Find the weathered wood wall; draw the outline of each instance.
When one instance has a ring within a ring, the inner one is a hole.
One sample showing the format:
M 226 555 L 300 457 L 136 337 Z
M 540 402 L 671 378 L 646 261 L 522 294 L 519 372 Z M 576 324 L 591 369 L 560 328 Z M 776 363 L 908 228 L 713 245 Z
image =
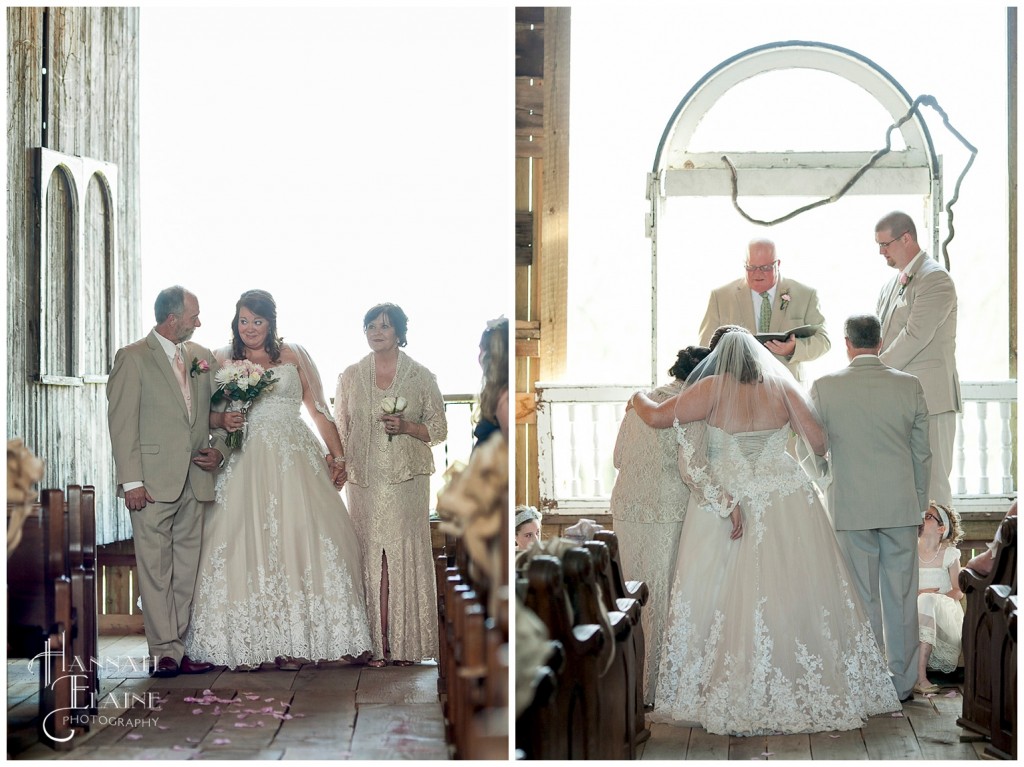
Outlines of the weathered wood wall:
M 116 349 L 142 335 L 136 307 L 140 298 L 140 256 L 138 8 L 7 8 L 8 55 L 8 293 L 7 436 L 21 436 L 29 448 L 46 462 L 43 486 L 63 487 L 72 482 L 96 486 L 98 543 L 121 540 L 132 535 L 127 514 L 114 496 L 114 474 L 106 422 L 105 378 Z M 75 157 L 87 157 L 117 166 L 117 183 L 114 196 L 95 176 L 80 190 L 60 168 L 45 179 L 39 177 L 39 147 Z M 49 205 L 48 221 L 40 221 L 39 189 L 45 188 Z M 46 232 L 46 274 L 41 274 L 40 232 Z M 46 355 L 40 360 L 42 337 Z
M 535 385 L 537 380 L 556 380 L 564 373 L 567 344 L 566 308 L 568 281 L 568 234 L 569 56 L 570 8 L 515 8 L 516 26 L 516 153 L 515 176 L 516 234 L 516 415 L 515 504 L 539 505 Z

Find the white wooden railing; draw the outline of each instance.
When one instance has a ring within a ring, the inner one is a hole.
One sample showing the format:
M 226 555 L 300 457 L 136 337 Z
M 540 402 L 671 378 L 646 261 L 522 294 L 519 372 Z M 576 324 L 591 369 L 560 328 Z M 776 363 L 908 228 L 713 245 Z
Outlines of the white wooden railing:
M 645 386 L 579 385 L 536 383 L 540 504 L 563 513 L 603 513 L 607 511 L 616 472 L 612 463 L 613 448 L 628 396 Z M 958 417 L 953 476 L 954 501 L 957 506 L 977 510 L 1005 511 L 1007 498 L 1016 497 L 1016 479 L 1011 473 L 1016 452 L 1012 420 L 1017 399 L 1016 380 L 962 383 L 963 411 Z

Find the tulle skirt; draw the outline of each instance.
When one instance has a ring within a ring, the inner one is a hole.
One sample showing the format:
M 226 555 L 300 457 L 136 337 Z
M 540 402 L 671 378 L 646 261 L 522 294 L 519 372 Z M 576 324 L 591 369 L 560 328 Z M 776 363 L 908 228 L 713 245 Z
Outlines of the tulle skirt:
M 699 507 L 698 494 L 693 493 L 683 528 L 670 599 L 670 610 L 664 637 L 653 720 L 701 726 L 715 734 L 755 735 L 849 730 L 861 727 L 867 716 L 900 709 L 898 698 L 866 615 L 849 577 L 836 536 L 817 493 L 808 486 L 794 492 L 769 494 L 762 515 L 745 514 L 745 534 L 737 541 L 729 540 L 730 522 Z

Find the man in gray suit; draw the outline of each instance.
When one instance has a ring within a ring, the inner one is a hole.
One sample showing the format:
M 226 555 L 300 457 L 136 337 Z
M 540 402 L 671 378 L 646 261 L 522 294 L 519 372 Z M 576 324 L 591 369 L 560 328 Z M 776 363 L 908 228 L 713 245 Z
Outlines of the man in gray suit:
M 954 283 L 945 268 L 921 250 L 916 239 L 916 225 L 907 214 L 897 211 L 884 216 L 875 226 L 875 240 L 888 265 L 899 271 L 881 291 L 876 312 L 881 322 L 882 338 L 880 359 L 888 366 L 916 375 L 922 383 L 929 411 L 929 437 L 932 454 L 932 462 L 929 498 L 950 506 L 952 497 L 949 479 L 952 465 L 957 413 L 962 409 L 960 385 L 955 359 L 957 316 L 957 297 Z
M 219 430 L 211 447 L 210 410 L 213 376 L 219 366 L 211 351 L 188 341 L 200 323 L 198 299 L 179 285 L 160 292 L 155 304 L 156 325 L 148 336 L 117 351 L 107 385 L 109 432 L 113 451 L 118 492 L 130 510 L 145 630 L 155 677 L 172 677 L 180 673 L 200 673 L 213 668 L 209 663 L 192 662 L 184 653 L 183 640 L 188 624 L 199 562 L 204 504 L 214 499 L 214 473 L 228 453 L 223 431 Z
M 789 337 L 782 341 L 768 341 L 765 345 L 793 374 L 797 380 L 801 380 L 801 363 L 818 358 L 830 350 L 830 341 L 825 328 L 825 319 L 821 312 L 816 290 L 794 280 L 780 277 L 781 260 L 777 258 L 775 244 L 769 239 L 754 239 L 748 245 L 748 255 L 744 268 L 747 275 L 712 291 L 700 331 L 701 345 L 707 346 L 716 329 L 724 325 L 738 325 L 755 334 L 768 332 L 780 333 L 806 325 L 816 326 L 815 333 L 805 338 Z
M 931 456 L 928 441 L 928 413 L 923 389 L 917 378 L 886 366 L 878 357 L 880 346 L 880 323 L 874 315 L 851 316 L 844 325 L 849 366 L 841 371 L 818 378 L 811 387 L 811 397 L 828 432 L 833 479 L 827 489 L 828 508 L 856 588 L 869 613 L 876 639 L 885 653 L 900 700 L 910 699 L 916 682 L 919 647 L 917 600 L 918 590 L 917 533 L 929 501 L 927 490 Z

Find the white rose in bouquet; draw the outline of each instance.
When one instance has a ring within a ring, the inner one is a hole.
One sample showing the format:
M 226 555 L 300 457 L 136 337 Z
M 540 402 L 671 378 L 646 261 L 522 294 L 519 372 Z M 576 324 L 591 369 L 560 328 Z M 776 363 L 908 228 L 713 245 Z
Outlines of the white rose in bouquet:
M 406 409 L 408 404 L 405 398 L 400 396 L 396 397 L 388 396 L 381 401 L 381 408 L 384 413 L 389 414 L 398 414 L 402 412 Z M 388 434 L 388 442 L 392 441 L 394 435 Z

